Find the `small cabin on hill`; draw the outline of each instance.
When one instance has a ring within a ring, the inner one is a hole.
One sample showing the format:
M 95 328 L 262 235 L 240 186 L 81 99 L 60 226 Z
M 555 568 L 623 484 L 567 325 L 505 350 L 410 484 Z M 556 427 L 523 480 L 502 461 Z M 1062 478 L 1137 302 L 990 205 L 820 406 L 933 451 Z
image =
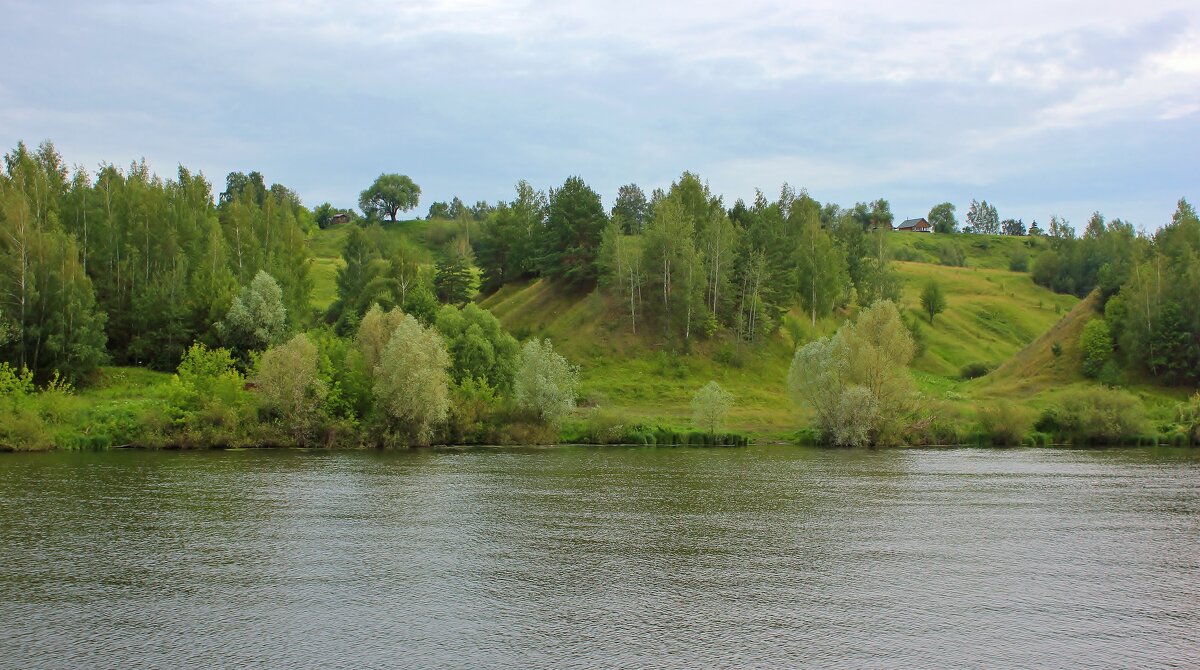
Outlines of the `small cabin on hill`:
M 349 219 L 349 215 L 344 212 L 333 215 L 330 219 L 330 225 L 336 225 L 348 223 Z
M 916 219 L 909 219 L 900 224 L 896 229 L 901 231 L 918 232 L 932 232 L 931 226 L 925 218 L 918 218 Z

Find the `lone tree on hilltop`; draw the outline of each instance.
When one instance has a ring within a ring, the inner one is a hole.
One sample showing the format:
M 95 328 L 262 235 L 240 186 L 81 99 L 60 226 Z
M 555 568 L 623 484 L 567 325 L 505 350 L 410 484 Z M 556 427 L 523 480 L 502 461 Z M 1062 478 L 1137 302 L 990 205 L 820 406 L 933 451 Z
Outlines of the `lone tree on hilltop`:
M 397 221 L 397 212 L 411 210 L 417 206 L 421 192 L 419 187 L 407 175 L 393 174 L 381 174 L 370 187 L 360 194 L 359 205 L 365 214 L 387 214 L 390 221 Z

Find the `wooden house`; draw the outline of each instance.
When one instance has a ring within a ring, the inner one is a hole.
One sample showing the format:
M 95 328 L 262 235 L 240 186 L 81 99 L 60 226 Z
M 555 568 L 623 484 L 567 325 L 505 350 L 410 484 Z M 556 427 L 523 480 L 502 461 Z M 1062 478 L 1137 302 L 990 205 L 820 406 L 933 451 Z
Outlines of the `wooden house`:
M 919 218 L 915 219 L 909 219 L 897 226 L 896 230 L 912 232 L 932 232 L 932 227 L 925 218 Z

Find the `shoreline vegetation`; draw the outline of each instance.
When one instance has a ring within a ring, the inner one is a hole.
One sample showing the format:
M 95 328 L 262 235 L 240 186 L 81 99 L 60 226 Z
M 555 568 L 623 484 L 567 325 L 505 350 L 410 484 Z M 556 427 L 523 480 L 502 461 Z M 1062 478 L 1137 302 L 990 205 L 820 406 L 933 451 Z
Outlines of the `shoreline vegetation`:
M 1200 223 L 1193 206 L 1181 199 L 1172 220 L 1150 235 L 1096 212 L 1081 231 L 1053 215 L 1046 226 L 1005 218 L 986 202 L 973 202 L 961 224 L 951 203 L 936 204 L 927 217 L 935 233 L 897 231 L 889 203 L 883 198 L 842 208 L 784 184 L 777 199 L 727 202 L 692 172 L 648 195 L 634 183 L 621 187 L 611 208 L 578 176 L 544 192 L 522 180 L 510 202 L 432 202 L 426 218 L 401 219 L 420 204 L 420 187 L 406 175 L 384 174 L 360 194 L 359 210 L 303 205 L 297 193 L 254 172 L 228 174 L 223 192 L 181 166 L 173 180 L 154 175 L 145 163 L 72 170 L 49 142 L 6 153 L 0 180 L 0 451 L 285 447 L 378 448 L 440 445 L 575 444 L 729 446 L 776 442 L 843 447 L 1137 445 L 1200 445 Z

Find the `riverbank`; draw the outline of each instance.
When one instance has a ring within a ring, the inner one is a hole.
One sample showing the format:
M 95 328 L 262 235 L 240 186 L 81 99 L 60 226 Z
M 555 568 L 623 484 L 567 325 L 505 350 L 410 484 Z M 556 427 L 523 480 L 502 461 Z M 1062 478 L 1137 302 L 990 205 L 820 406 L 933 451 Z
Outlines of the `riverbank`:
M 371 448 L 381 446 L 406 446 L 403 441 L 381 438 L 376 427 L 366 422 L 324 419 L 300 439 L 277 419 L 258 410 L 253 392 L 238 388 L 229 403 L 211 402 L 188 414 L 179 411 L 178 386 L 171 375 L 138 368 L 106 367 L 82 390 L 58 384 L 19 396 L 10 393 L 1 399 L 7 411 L 0 418 L 0 451 L 100 450 L 124 447 L 159 449 L 256 448 L 307 446 L 326 448 Z M 1078 444 L 1143 446 L 1200 444 L 1200 395 L 1172 407 L 1164 400 L 1147 412 L 1142 401 L 1129 394 L 1100 388 L 1060 394 L 1039 411 L 1013 403 L 978 405 L 969 400 L 928 402 L 917 411 L 901 442 L 886 446 L 1020 446 L 1049 447 Z M 791 408 L 796 429 L 744 430 L 735 425 L 713 434 L 695 429 L 677 416 L 657 421 L 629 415 L 605 406 L 581 406 L 557 428 L 537 423 L 509 409 L 468 416 L 458 414 L 429 442 L 439 444 L 633 444 L 649 445 L 742 446 L 752 443 L 821 444 L 821 437 L 803 413 Z

